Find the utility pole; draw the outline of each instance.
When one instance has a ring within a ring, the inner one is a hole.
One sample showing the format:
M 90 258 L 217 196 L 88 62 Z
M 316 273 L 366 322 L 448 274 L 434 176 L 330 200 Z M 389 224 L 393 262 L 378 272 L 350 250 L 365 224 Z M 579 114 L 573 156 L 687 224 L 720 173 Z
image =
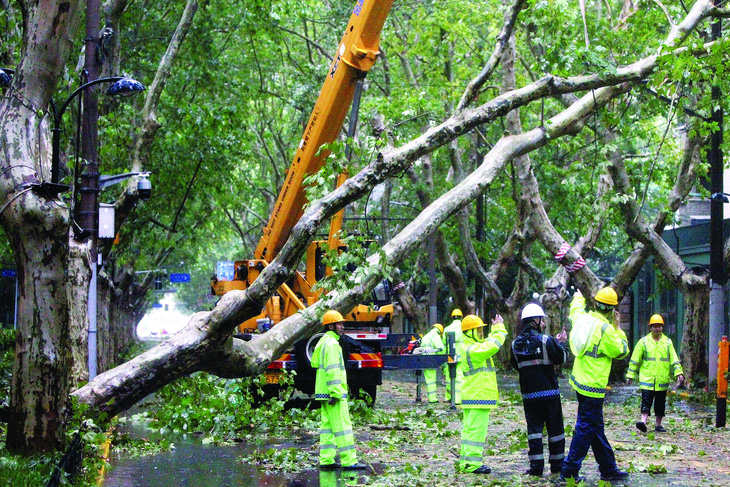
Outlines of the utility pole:
M 429 265 L 429 280 L 430 284 L 429 295 L 429 312 L 428 317 L 427 330 L 438 321 L 437 312 L 437 305 L 438 285 L 436 277 L 436 236 L 435 232 L 429 239 L 429 247 L 428 251 Z
M 484 195 L 480 194 L 476 199 L 476 233 L 475 238 L 478 243 L 484 241 Z M 484 311 L 484 291 L 480 280 L 476 278 L 475 285 L 475 315 L 486 318 Z
M 78 221 L 85 234 L 89 235 L 89 243 L 91 271 L 88 299 L 88 318 L 89 322 L 88 337 L 88 360 L 89 380 L 97 376 L 97 272 L 98 263 L 96 238 L 98 219 L 99 169 L 97 150 L 98 144 L 98 97 L 95 89 L 86 89 L 83 94 L 82 143 L 81 151 L 83 163 L 82 176 L 74 175 L 77 183 L 80 183 L 80 211 L 78 215 Z M 100 26 L 100 0 L 87 0 L 85 50 L 85 83 L 99 78 L 99 66 L 97 62 L 97 45 Z
M 708 353 L 709 357 L 709 378 L 710 382 L 717 377 L 719 343 L 723 335 L 726 335 L 724 291 L 725 278 L 723 257 L 724 229 L 723 215 L 724 211 L 723 202 L 717 198 L 710 198 L 710 276 L 711 280 L 710 297 L 710 321 Z M 721 148 L 723 140 L 723 112 L 721 106 L 721 92 L 719 86 L 715 85 L 711 90 L 713 111 L 710 119 L 717 124 L 716 130 L 712 133 L 708 155 L 711 177 L 711 194 L 723 194 L 723 156 Z M 716 412 L 716 427 L 724 427 L 726 419 L 726 399 L 718 397 Z M 719 40 L 722 35 L 722 19 L 716 18 L 711 25 L 711 40 Z M 717 5 L 720 1 L 716 0 L 712 2 Z

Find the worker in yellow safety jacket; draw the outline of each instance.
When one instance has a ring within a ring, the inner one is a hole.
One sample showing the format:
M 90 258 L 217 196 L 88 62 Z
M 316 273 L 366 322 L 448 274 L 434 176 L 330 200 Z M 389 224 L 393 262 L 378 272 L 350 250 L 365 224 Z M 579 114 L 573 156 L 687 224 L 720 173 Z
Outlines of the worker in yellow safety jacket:
M 447 333 L 454 333 L 455 352 L 459 358 L 462 354 L 463 343 L 462 324 L 462 319 L 463 315 L 460 309 L 456 308 L 451 313 L 452 322 L 444 329 L 443 338 L 443 343 L 447 354 L 450 352 L 447 347 Z M 454 399 L 455 404 L 461 404 L 461 386 L 463 379 L 463 374 L 457 362 L 455 367 L 456 371 Z M 450 402 L 452 394 L 451 385 L 451 380 L 449 370 L 450 364 L 445 362 L 443 369 L 446 385 L 445 402 Z
M 420 353 L 432 355 L 444 353 L 444 347 L 442 338 L 444 327 L 440 323 L 436 323 L 428 333 L 421 339 L 420 349 Z M 437 375 L 438 369 L 424 369 L 423 374 L 426 385 L 429 404 L 438 402 L 437 389 Z
M 619 325 L 615 309 L 618 304 L 617 294 L 612 287 L 604 287 L 595 295 L 596 309 L 590 312 L 585 311 L 585 300 L 580 291 L 576 291 L 570 307 L 569 317 L 572 325 L 569 341 L 575 360 L 570 380 L 570 384 L 576 392 L 578 401 L 578 414 L 569 452 L 562 465 L 560 477 L 563 481 L 573 477 L 577 483 L 585 478 L 577 475 L 590 447 L 598 464 L 602 480 L 611 482 L 626 479 L 629 474 L 618 469 L 612 448 L 605 435 L 603 415 L 603 406 L 612 360 L 627 357 L 629 350 L 626 335 Z
M 486 325 L 477 315 L 467 315 L 462 322 L 462 329 L 464 337 L 463 354 L 460 365 L 464 378 L 461 394 L 463 412 L 459 470 L 465 473 L 488 474 L 492 470 L 487 466 L 482 464 L 484 445 L 486 439 L 491 409 L 496 407 L 498 396 L 496 372 L 492 358 L 499 350 L 505 341 L 507 334 L 502 317 L 498 315 L 493 319 L 491 333 L 485 338 L 484 329 Z
M 655 432 L 663 432 L 667 430 L 661 425 L 665 412 L 667 391 L 675 378 L 679 387 L 684 381 L 683 370 L 671 339 L 663 334 L 664 320 L 661 315 L 655 314 L 650 319 L 649 323 L 650 333 L 639 340 L 631 357 L 626 377 L 629 385 L 638 373 L 639 379 L 639 385 L 642 395 L 640 414 L 642 418 L 636 424 L 637 429 L 643 432 L 647 431 L 646 422 L 653 403 L 655 416 Z
M 366 465 L 358 462 L 349 412 L 347 378 L 339 338 L 343 332 L 344 320 L 341 314 L 333 309 L 324 314 L 323 320 L 324 334 L 317 343 L 311 358 L 311 367 L 316 368 L 315 399 L 321 403 L 320 453 L 319 464 L 321 469 L 333 469 L 341 467 L 346 470 L 365 469 Z M 335 463 L 335 456 L 339 451 L 341 463 Z

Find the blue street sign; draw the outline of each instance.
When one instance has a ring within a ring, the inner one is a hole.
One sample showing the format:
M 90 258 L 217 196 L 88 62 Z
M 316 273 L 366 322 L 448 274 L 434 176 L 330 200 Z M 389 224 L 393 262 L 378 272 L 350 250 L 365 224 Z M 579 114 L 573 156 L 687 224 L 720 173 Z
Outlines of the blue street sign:
M 232 281 L 234 278 L 234 261 L 218 261 L 216 265 L 216 274 L 217 278 L 221 281 Z
M 154 303 L 152 306 L 152 308 L 161 308 L 164 306 L 160 303 Z
M 171 283 L 184 283 L 189 282 L 191 281 L 191 277 L 189 273 L 171 273 L 169 278 Z
M 2 271 L 2 277 L 6 277 L 15 278 L 16 276 L 16 270 L 4 269 Z

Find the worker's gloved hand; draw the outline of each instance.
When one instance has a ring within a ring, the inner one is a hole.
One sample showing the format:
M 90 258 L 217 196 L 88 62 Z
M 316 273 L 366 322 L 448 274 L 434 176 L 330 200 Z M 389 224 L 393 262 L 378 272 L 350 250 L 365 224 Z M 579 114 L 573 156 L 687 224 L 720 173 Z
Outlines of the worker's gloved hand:
M 626 381 L 627 385 L 631 385 L 632 381 L 632 379 L 626 379 Z
M 561 331 L 555 337 L 557 341 L 561 343 L 565 343 L 566 342 L 568 338 L 567 336 L 567 332 L 564 327 L 563 327 Z
M 332 406 L 336 404 L 337 400 L 337 398 L 331 397 L 328 402 L 329 405 Z
M 684 386 L 685 380 L 684 376 L 683 375 L 679 375 L 677 378 L 677 386 L 678 388 Z

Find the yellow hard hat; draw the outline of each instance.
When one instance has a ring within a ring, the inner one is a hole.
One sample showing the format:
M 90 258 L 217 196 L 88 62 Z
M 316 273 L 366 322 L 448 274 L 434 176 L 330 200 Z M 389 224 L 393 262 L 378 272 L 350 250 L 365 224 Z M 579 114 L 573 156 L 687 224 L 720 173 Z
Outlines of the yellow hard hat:
M 651 326 L 655 324 L 659 324 L 664 325 L 664 321 L 661 315 L 659 314 L 655 314 L 650 318 L 649 322 L 649 326 Z
M 463 315 L 461 310 L 457 308 L 452 311 L 451 316 L 453 318 L 459 316 L 457 317 L 462 317 Z
M 323 327 L 333 323 L 343 322 L 344 320 L 343 316 L 339 312 L 335 310 L 329 310 L 324 314 L 323 319 Z
M 443 325 L 439 323 L 437 323 L 433 325 L 432 328 L 437 328 L 439 331 L 439 333 L 443 333 L 444 329 Z
M 461 325 L 462 331 L 465 331 L 482 327 L 487 326 L 478 316 L 474 315 L 467 315 L 462 321 Z
M 598 302 L 609 305 L 614 306 L 618 305 L 617 295 L 614 289 L 610 287 L 603 287 L 595 296 L 595 300 Z

